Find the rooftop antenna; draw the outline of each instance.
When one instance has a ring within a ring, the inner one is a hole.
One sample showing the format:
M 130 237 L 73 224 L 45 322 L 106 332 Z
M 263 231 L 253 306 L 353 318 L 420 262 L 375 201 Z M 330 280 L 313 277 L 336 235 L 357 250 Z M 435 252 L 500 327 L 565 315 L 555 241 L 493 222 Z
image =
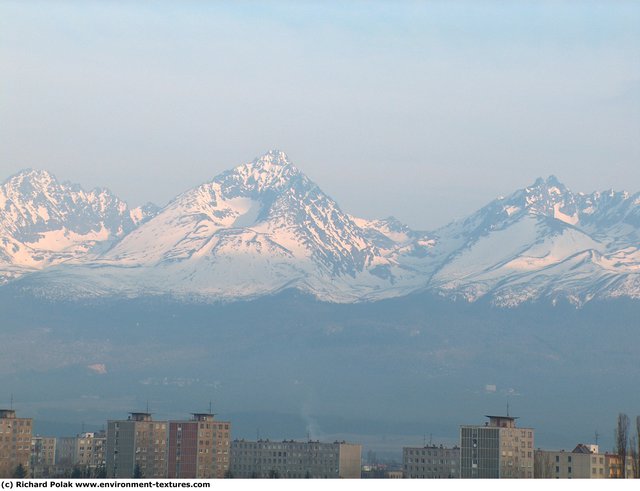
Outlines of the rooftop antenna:
M 507 405 L 506 412 L 506 416 L 509 417 L 509 403 L 507 399 L 507 402 L 506 407 Z
M 595 435 L 595 444 L 598 445 L 599 438 L 599 434 L 596 428 Z
M 13 395 L 11 392 L 10 401 L 10 410 L 13 410 Z
M 430 433 L 430 438 L 429 443 L 431 447 L 432 444 L 432 433 Z

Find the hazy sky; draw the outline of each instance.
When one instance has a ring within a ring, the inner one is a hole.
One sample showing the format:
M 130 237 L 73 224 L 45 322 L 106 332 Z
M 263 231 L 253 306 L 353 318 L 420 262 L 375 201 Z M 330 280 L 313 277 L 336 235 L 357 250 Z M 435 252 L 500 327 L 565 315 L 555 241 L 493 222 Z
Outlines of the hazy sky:
M 501 194 L 507 194 L 532 182 L 536 177 L 554 174 L 572 189 L 586 191 L 612 188 L 640 191 L 640 2 L 622 1 L 323 2 L 87 1 L 0 1 L 0 181 L 24 167 L 43 168 L 86 187 L 106 186 L 135 206 L 149 200 L 161 205 L 185 190 L 273 148 L 280 148 L 348 212 L 369 218 L 394 215 L 416 228 L 430 229 L 468 213 Z

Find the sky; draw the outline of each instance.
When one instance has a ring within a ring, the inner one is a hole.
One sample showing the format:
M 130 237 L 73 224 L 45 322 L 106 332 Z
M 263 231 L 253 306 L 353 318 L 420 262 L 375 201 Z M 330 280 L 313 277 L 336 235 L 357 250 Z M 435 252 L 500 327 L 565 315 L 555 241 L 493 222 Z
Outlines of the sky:
M 491 1 L 353 2 L 57 1 L 0 1 L 0 181 L 26 167 L 45 169 L 84 187 L 105 186 L 134 206 L 150 201 L 163 206 L 176 195 L 273 148 L 284 150 L 295 164 L 350 213 L 367 218 L 395 216 L 414 228 L 429 230 L 471 213 L 491 200 L 553 173 L 573 191 L 640 189 L 640 3 L 629 1 Z

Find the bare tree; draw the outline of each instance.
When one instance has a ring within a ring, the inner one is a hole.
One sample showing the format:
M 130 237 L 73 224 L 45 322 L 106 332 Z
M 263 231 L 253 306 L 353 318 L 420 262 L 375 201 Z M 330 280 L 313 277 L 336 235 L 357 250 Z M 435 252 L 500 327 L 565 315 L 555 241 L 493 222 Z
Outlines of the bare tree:
M 628 434 L 629 430 L 629 417 L 623 413 L 619 413 L 617 421 L 617 426 L 615 430 L 616 453 L 620 460 L 621 469 L 620 470 L 620 478 L 626 478 L 626 466 L 628 450 L 629 436 Z
M 638 478 L 640 471 L 638 467 L 638 454 L 637 437 L 635 434 L 630 437 L 629 442 L 629 448 L 628 452 L 631 462 L 631 470 L 634 478 Z
M 541 450 L 536 450 L 534 453 L 534 477 L 536 478 L 549 479 L 554 477 L 553 468 L 553 464 L 551 456 L 549 453 Z
M 640 478 L 640 416 L 636 416 L 636 433 L 634 438 L 635 442 L 634 448 L 635 456 L 633 460 L 634 476 L 636 478 Z

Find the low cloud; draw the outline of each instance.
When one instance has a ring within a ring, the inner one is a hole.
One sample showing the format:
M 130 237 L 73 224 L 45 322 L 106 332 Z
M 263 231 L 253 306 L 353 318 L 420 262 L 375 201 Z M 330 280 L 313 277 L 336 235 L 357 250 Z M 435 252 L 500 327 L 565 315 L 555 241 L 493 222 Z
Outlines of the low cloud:
M 97 364 L 88 365 L 87 369 L 88 368 L 92 371 L 98 374 L 103 375 L 107 373 L 107 369 L 105 364 L 99 363 L 95 363 Z

